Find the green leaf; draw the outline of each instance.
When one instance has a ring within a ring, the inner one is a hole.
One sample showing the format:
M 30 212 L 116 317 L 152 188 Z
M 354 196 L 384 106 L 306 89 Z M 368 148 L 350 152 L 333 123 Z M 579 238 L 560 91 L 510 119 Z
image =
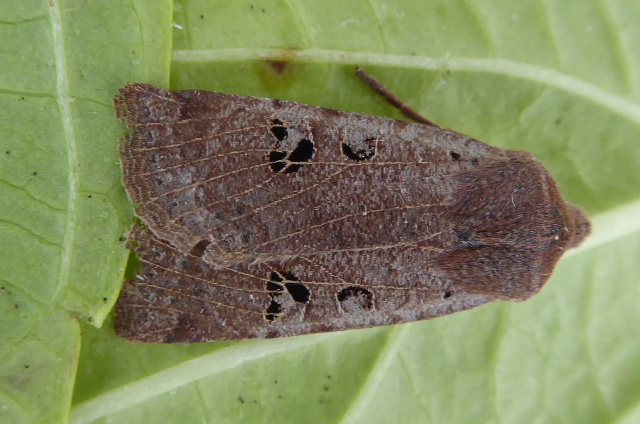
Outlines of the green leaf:
M 0 0 L 0 35 L 3 40 L 0 101 L 2 140 L 0 175 L 1 234 L 0 275 L 5 290 L 0 290 L 0 422 L 64 422 L 71 402 L 70 422 L 310 422 L 455 422 L 539 422 L 639 422 L 640 376 L 634 371 L 640 362 L 638 259 L 640 252 L 640 150 L 636 147 L 640 123 L 640 26 L 640 4 L 626 1 L 494 1 L 408 0 L 384 1 L 186 0 L 175 2 L 172 23 L 170 2 L 57 0 L 12 2 Z M 433 121 L 497 146 L 531 151 L 551 170 L 567 200 L 584 207 L 593 218 L 594 233 L 584 246 L 565 257 L 540 295 L 522 304 L 498 303 L 430 321 L 393 327 L 275 340 L 183 345 L 140 345 L 115 338 L 110 318 L 99 328 L 116 299 L 126 255 L 118 239 L 132 222 L 130 206 L 120 185 L 116 145 L 124 130 L 114 119 L 111 98 L 125 82 L 142 81 L 178 89 L 195 88 L 293 100 L 340 109 L 396 117 L 400 115 L 352 76 L 355 64 L 362 65 L 394 93 Z M 92 318 L 92 325 L 81 323 L 81 338 L 74 317 Z

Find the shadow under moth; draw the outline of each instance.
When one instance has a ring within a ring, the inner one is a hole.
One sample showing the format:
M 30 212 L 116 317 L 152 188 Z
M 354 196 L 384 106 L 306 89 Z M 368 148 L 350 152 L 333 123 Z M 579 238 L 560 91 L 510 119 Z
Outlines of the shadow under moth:
M 565 202 L 549 172 L 528 152 L 495 148 L 451 130 L 440 128 L 405 106 L 359 69 L 357 75 L 417 123 L 303 105 L 294 102 L 194 90 L 172 92 L 143 83 L 125 86 L 114 100 L 117 114 L 131 129 L 120 148 L 124 187 L 143 225 L 132 228 L 126 242 L 141 263 L 135 278 L 126 280 L 116 307 L 116 333 L 134 341 L 167 343 L 281 337 L 403 323 L 446 315 L 494 301 L 522 301 L 539 292 L 565 250 L 576 246 L 589 234 L 589 222 L 580 209 Z

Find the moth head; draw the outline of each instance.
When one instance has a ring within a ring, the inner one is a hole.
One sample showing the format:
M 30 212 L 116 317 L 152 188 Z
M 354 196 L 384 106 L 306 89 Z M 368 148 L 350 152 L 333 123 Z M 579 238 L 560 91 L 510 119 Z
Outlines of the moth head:
M 591 225 L 583 210 L 580 208 L 572 205 L 568 205 L 568 220 L 567 225 L 568 232 L 567 236 L 568 242 L 568 248 L 574 248 L 579 246 L 590 233 Z

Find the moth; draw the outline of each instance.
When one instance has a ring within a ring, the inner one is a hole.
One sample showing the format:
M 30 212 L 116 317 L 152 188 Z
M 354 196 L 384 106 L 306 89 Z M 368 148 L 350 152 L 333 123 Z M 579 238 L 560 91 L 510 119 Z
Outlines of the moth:
M 494 301 L 522 301 L 537 293 L 548 279 L 563 252 L 580 244 L 589 232 L 589 222 L 582 210 L 565 202 L 549 172 L 528 152 L 495 148 L 455 131 L 439 127 L 407 107 L 360 69 L 358 76 L 417 123 L 323 108 L 286 101 L 195 90 L 173 92 L 145 84 L 128 84 L 114 100 L 117 116 L 125 121 L 130 130 L 120 147 L 123 185 L 142 223 L 129 232 L 127 244 L 141 262 L 135 278 L 126 280 L 116 307 L 116 331 L 119 336 L 136 341 L 169 343 L 280 337 L 397 324 L 443 316 Z

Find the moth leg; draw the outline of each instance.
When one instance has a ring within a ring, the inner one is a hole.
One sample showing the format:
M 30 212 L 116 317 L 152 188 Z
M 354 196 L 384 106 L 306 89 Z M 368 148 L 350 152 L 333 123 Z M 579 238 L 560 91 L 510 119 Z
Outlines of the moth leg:
M 440 127 L 423 116 L 404 103 L 388 90 L 379 82 L 364 72 L 363 67 L 357 67 L 355 73 L 356 76 L 363 82 L 371 88 L 377 93 L 384 97 L 391 105 L 395 107 L 406 117 L 416 122 L 428 125 L 436 128 Z

